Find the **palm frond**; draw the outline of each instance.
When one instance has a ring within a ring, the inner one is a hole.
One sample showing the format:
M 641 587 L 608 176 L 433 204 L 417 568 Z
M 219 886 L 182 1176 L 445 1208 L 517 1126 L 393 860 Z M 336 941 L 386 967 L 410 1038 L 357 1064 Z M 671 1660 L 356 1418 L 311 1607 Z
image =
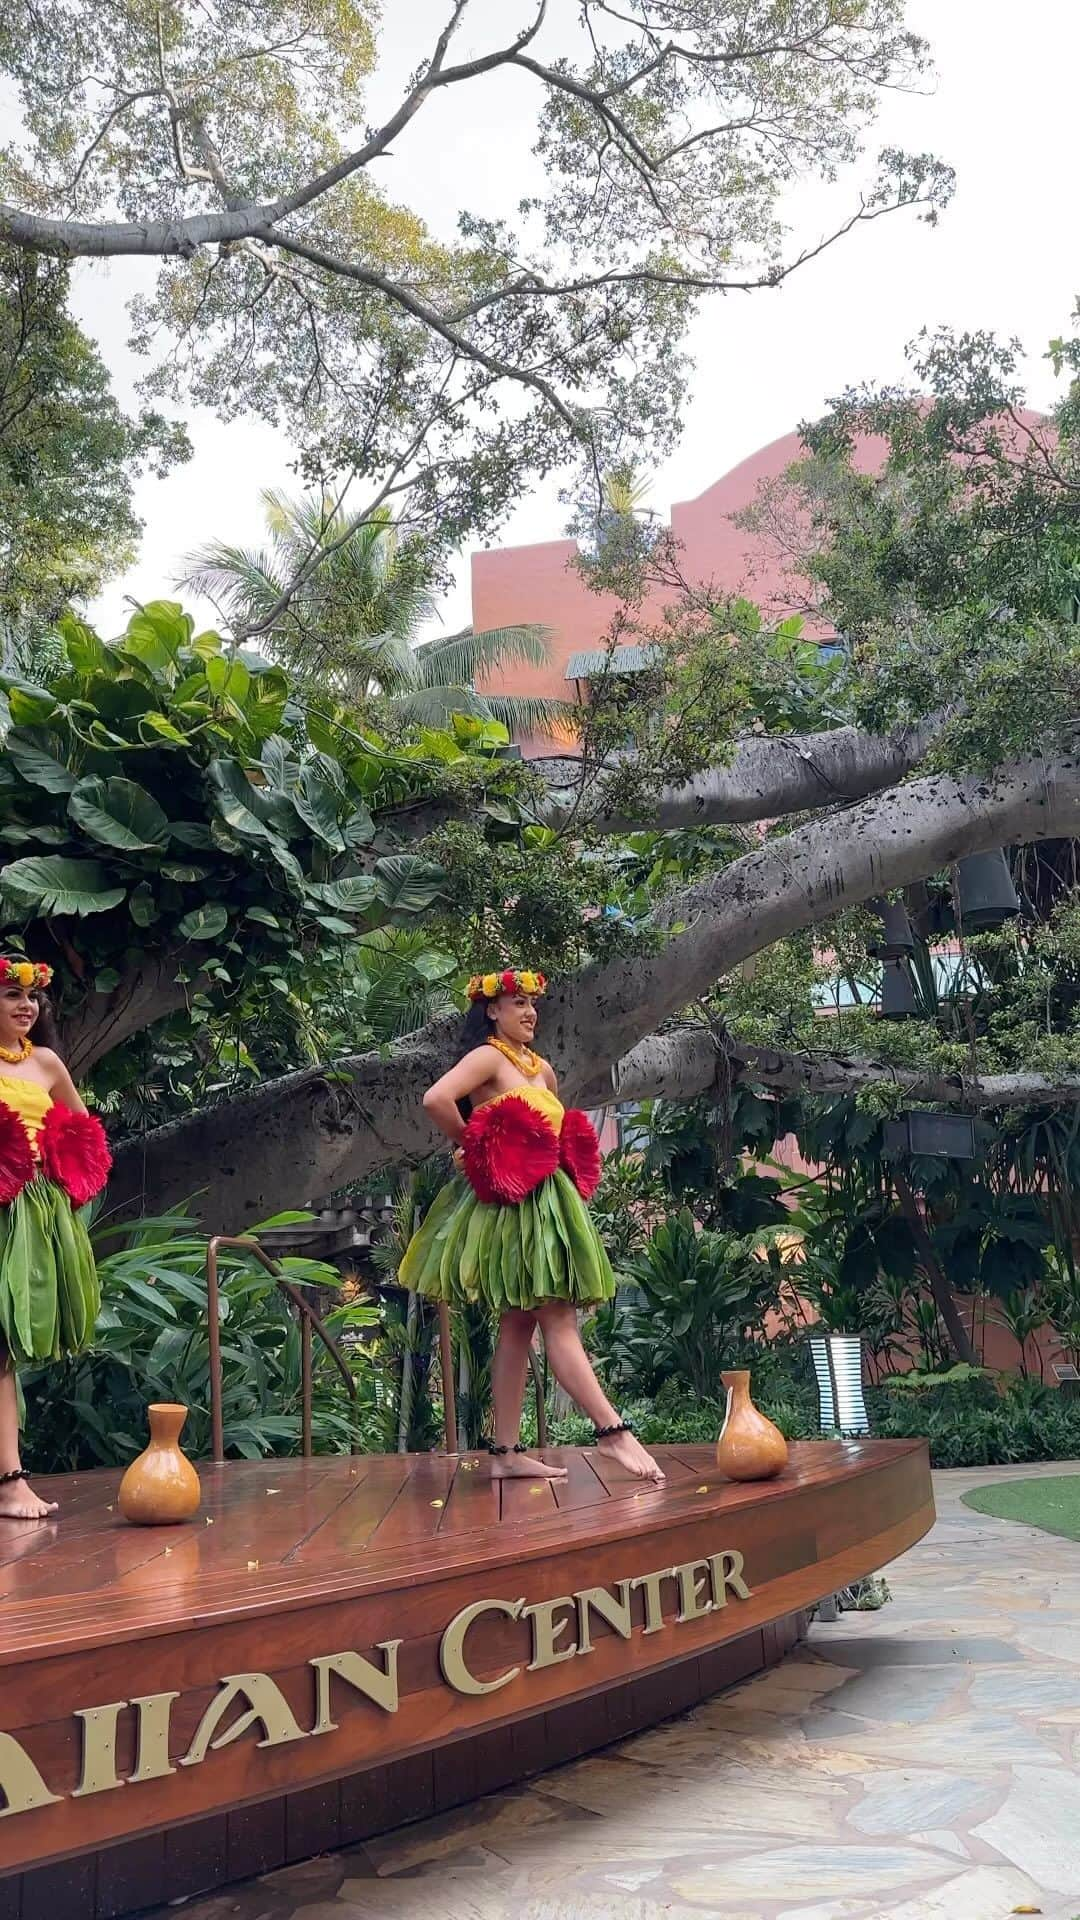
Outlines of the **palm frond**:
M 487 696 L 482 697 L 468 687 L 435 686 L 431 687 L 416 687 L 398 692 L 388 697 L 387 704 L 394 719 L 401 725 L 447 730 L 455 713 L 481 719 L 493 717 Z
M 408 693 L 418 685 L 413 653 L 405 638 L 392 630 L 384 630 L 365 637 L 362 652 L 368 677 L 382 694 L 394 697 Z
M 580 733 L 582 710 L 577 704 L 549 698 L 507 695 L 485 692 L 483 699 L 489 717 L 502 723 L 513 738 L 520 739 L 532 736 L 546 736 L 569 743 Z
M 456 634 L 419 643 L 415 650 L 421 681 L 426 685 L 452 684 L 471 685 L 480 673 L 517 664 L 543 668 L 550 658 L 551 629 L 538 625 L 520 625 L 496 628 L 476 633 L 469 627 Z
M 176 576 L 176 584 L 220 605 L 232 615 L 248 618 L 266 613 L 282 595 L 286 580 L 275 557 L 263 549 L 256 550 L 236 547 L 224 542 L 208 542 L 185 558 L 182 572 Z

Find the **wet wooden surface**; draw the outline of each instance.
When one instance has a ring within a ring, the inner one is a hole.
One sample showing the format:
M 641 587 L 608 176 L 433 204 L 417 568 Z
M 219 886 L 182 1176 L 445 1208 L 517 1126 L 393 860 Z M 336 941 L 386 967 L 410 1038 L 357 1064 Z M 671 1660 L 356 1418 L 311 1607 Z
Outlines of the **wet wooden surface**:
M 125 1523 L 116 1504 L 119 1471 L 34 1480 L 41 1497 L 60 1500 L 61 1516 L 52 1523 L 0 1523 L 0 1664 L 144 1635 L 309 1605 L 322 1598 L 343 1600 L 528 1560 L 633 1534 L 661 1534 L 705 1513 L 734 1518 L 748 1508 L 773 1513 L 841 1479 L 853 1485 L 921 1452 L 920 1442 L 825 1442 L 794 1444 L 787 1470 L 775 1481 L 738 1486 L 723 1480 L 707 1447 L 657 1448 L 668 1478 L 662 1488 L 644 1487 L 592 1450 L 550 1450 L 544 1457 L 570 1468 L 566 1484 L 490 1480 L 486 1456 L 400 1455 L 200 1464 L 204 1503 L 194 1521 L 175 1528 L 138 1528 Z

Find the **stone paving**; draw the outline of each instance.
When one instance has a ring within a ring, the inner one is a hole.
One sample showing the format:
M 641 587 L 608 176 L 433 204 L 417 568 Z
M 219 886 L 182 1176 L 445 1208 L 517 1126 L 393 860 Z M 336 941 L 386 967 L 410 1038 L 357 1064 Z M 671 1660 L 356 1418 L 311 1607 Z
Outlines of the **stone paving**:
M 516 1789 L 392 1835 L 187 1904 L 184 1920 L 604 1920 L 986 1920 L 1036 1910 L 1048 1920 L 1080 1920 L 1080 1544 L 972 1512 L 959 1502 L 963 1491 L 989 1480 L 1079 1469 L 1063 1465 L 936 1474 L 939 1522 L 930 1536 L 887 1572 L 894 1599 L 883 1610 L 814 1626 L 809 1643 L 780 1667 L 659 1728 Z

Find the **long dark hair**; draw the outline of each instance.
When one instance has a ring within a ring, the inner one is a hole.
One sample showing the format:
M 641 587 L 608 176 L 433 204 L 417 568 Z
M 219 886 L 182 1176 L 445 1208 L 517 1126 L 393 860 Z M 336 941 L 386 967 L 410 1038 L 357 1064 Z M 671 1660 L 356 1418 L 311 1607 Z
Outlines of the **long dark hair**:
M 39 1012 L 32 1030 L 32 1037 L 34 1044 L 45 1046 L 60 1055 L 61 1051 L 55 1014 L 50 1000 L 44 991 L 39 990 L 36 995 Z
M 487 1008 L 490 1003 L 483 999 L 472 1002 L 462 1022 L 458 1037 L 456 1056 L 457 1061 L 464 1058 L 469 1052 L 486 1043 L 487 1039 L 494 1030 L 492 1022 L 488 1019 Z

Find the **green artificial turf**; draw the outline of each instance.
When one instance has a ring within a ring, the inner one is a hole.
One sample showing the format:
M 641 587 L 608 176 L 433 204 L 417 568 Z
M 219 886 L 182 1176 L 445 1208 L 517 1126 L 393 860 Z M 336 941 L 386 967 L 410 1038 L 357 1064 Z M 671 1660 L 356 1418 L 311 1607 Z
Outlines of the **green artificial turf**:
M 1049 1533 L 1080 1541 L 1080 1474 L 1063 1475 L 1001 1482 L 962 1495 L 964 1504 L 979 1512 L 1037 1527 Z

